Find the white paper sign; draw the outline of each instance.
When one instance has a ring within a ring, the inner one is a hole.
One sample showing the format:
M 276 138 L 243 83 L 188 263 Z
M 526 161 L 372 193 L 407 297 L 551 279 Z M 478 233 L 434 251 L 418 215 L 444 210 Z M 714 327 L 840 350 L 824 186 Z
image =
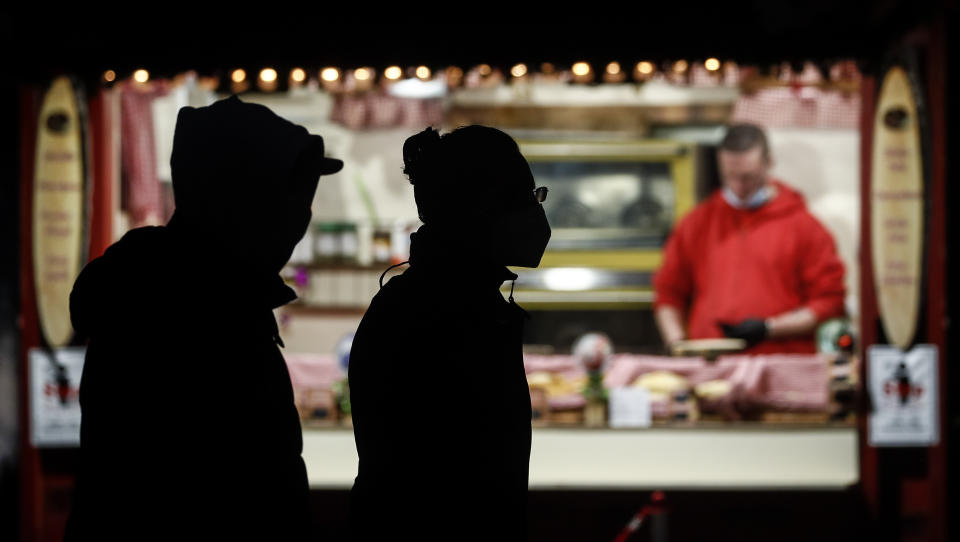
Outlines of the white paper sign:
M 31 423 L 31 443 L 37 447 L 57 447 L 80 446 L 80 421 L 79 388 L 85 356 L 85 347 L 53 349 L 56 365 L 51 360 L 47 350 L 39 349 L 29 350 Z
M 938 353 L 936 345 L 918 345 L 906 353 L 895 347 L 875 345 L 867 350 L 869 388 L 873 405 L 869 420 L 869 443 L 873 446 L 926 446 L 935 444 L 939 441 L 937 396 L 937 365 Z
M 609 408 L 610 412 L 609 423 L 610 427 L 649 427 L 652 422 L 652 417 L 649 393 L 646 389 L 631 387 L 609 389 Z

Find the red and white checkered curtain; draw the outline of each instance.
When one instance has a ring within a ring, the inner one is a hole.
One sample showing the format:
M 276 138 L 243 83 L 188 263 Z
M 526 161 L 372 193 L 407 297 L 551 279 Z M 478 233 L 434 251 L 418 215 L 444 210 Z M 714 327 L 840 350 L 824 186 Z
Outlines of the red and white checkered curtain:
M 422 99 L 400 98 L 378 93 L 369 94 L 355 95 L 344 94 L 336 96 L 331 116 L 332 120 L 353 129 L 369 129 L 399 127 L 408 127 L 414 129 L 421 129 L 431 125 L 436 126 L 442 124 L 444 115 L 442 99 Z
M 732 122 L 747 122 L 774 128 L 816 128 L 857 129 L 859 125 L 860 111 L 861 106 L 859 94 L 845 94 L 837 90 L 824 90 L 814 87 L 784 87 L 765 89 L 750 95 L 741 96 L 735 103 L 732 115 Z
M 122 180 L 121 201 L 123 209 L 130 213 L 131 227 L 160 224 L 165 214 L 160 182 L 157 176 L 156 153 L 151 103 L 156 97 L 164 95 L 167 91 L 165 83 L 137 84 L 131 81 L 120 84 L 121 102 L 121 148 Z
M 860 116 L 860 96 L 856 93 L 847 93 L 834 89 L 824 89 L 816 86 L 823 82 L 823 76 L 814 64 L 807 62 L 799 73 L 791 70 L 788 64 L 782 65 L 779 80 L 792 86 L 763 89 L 753 94 L 741 96 L 735 103 L 732 118 L 733 122 L 748 122 L 768 127 L 783 128 L 813 128 L 858 129 Z M 859 79 L 859 73 L 853 61 L 835 63 L 830 70 L 831 81 L 845 80 L 853 82 Z

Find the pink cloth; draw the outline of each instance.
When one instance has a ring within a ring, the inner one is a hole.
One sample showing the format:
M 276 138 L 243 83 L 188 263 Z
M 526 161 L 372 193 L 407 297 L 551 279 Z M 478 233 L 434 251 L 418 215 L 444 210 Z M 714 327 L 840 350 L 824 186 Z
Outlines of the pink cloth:
M 732 389 L 729 400 L 741 406 L 790 410 L 823 410 L 829 402 L 827 360 L 821 355 L 792 354 L 723 356 L 715 362 L 708 362 L 702 358 L 676 358 L 627 354 L 617 354 L 605 376 L 604 385 L 609 388 L 629 386 L 639 377 L 646 373 L 663 370 L 672 372 L 689 380 L 691 387 L 710 380 L 724 380 L 731 383 Z
M 329 390 L 335 381 L 343 379 L 346 375 L 332 355 L 321 355 L 301 353 L 284 353 L 291 379 L 291 383 L 294 389 Z
M 546 372 L 559 374 L 565 378 L 572 379 L 586 376 L 586 372 L 580 365 L 575 357 L 570 355 L 557 355 L 523 354 L 525 371 L 528 374 L 539 372 Z
M 524 354 L 525 373 L 545 372 L 558 374 L 567 379 L 573 379 L 585 377 L 586 373 L 574 356 L 566 355 L 554 355 Z M 579 408 L 585 406 L 585 399 L 581 393 L 549 397 L 548 402 L 551 409 L 566 409 Z
M 798 89 L 784 87 L 780 88 L 766 88 L 755 93 L 742 96 L 735 102 L 731 121 L 755 123 L 768 128 L 831 128 L 858 129 L 860 114 L 860 98 L 858 94 L 846 95 L 836 90 L 822 90 L 816 87 L 803 87 Z
M 122 207 L 131 213 L 131 227 L 160 224 L 164 217 L 163 198 L 157 171 L 153 116 L 151 105 L 154 99 L 167 93 L 167 89 L 164 83 L 149 83 L 143 87 L 128 80 L 120 86 L 121 118 Z
M 551 410 L 559 410 L 581 408 L 585 406 L 586 400 L 582 394 L 571 394 L 562 396 L 550 397 L 548 399 L 548 404 Z
M 443 100 L 437 99 L 398 98 L 378 91 L 359 94 L 340 94 L 335 97 L 331 118 L 336 122 L 353 129 L 378 129 L 404 126 L 413 129 L 421 129 L 431 125 L 438 126 L 444 122 Z
M 714 406 L 733 404 L 739 407 L 768 408 L 799 411 L 825 409 L 829 402 L 827 359 L 820 355 L 744 355 L 720 357 L 716 362 L 709 362 L 699 357 L 671 357 L 616 353 L 604 379 L 604 386 L 610 388 L 630 386 L 641 375 L 656 371 L 668 371 L 686 378 L 692 386 L 711 380 L 725 380 L 731 383 L 732 389 L 730 397 Z M 330 390 L 335 381 L 347 378 L 334 356 L 300 353 L 286 353 L 285 357 L 294 389 Z M 561 375 L 570 379 L 582 377 L 586 374 L 573 356 L 524 354 L 525 373 L 547 372 Z M 580 393 L 550 398 L 550 408 L 561 409 L 582 407 L 586 402 Z M 655 416 L 666 415 L 667 402 L 655 402 L 652 406 Z

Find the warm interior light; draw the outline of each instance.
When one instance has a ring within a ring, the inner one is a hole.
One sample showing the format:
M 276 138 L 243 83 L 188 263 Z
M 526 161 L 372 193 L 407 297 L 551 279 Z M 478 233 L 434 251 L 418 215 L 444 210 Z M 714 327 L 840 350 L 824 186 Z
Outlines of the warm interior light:
M 321 74 L 322 80 L 329 82 L 333 82 L 338 80 L 340 76 L 339 70 L 333 67 L 329 67 L 322 70 Z
M 687 61 L 683 60 L 677 60 L 673 65 L 673 71 L 677 73 L 682 73 L 686 71 L 688 67 Z
M 231 74 L 231 78 L 233 82 L 238 83 L 243 82 L 246 78 L 246 74 L 245 70 L 241 69 L 235 69 Z
M 579 76 L 583 76 L 587 75 L 590 71 L 590 66 L 585 62 L 576 62 L 572 67 L 572 71 L 575 75 Z
M 400 67 L 396 66 L 391 66 L 385 69 L 384 75 L 387 79 L 394 80 L 398 79 L 402 76 L 402 71 Z
M 543 281 L 547 288 L 551 290 L 572 291 L 579 291 L 588 290 L 596 286 L 596 275 L 593 270 L 586 268 L 552 268 L 543 271 Z
M 144 69 L 139 69 L 134 72 L 134 80 L 139 83 L 146 83 L 149 79 L 149 72 Z
M 612 75 L 616 75 L 620 73 L 621 67 L 618 62 L 610 62 L 606 68 L 607 73 Z
M 481 64 L 478 68 L 478 72 L 479 72 L 481 76 L 486 76 L 491 74 L 492 70 L 491 66 L 487 64 Z
M 716 58 L 708 58 L 704 63 L 705 68 L 710 71 L 717 71 L 720 67 L 720 61 Z
M 277 77 L 277 73 L 274 69 L 270 68 L 266 68 L 260 71 L 259 77 L 263 82 L 270 83 L 276 81 Z
M 554 73 L 555 69 L 554 65 L 552 63 L 546 62 L 541 65 L 541 72 L 545 74 L 550 74 Z
M 647 61 L 640 61 L 637 66 L 637 71 L 643 74 L 649 74 L 654 71 L 654 67 L 652 63 Z
M 521 64 L 517 64 L 511 68 L 511 74 L 515 77 L 519 78 L 527 74 L 528 70 L 525 64 L 519 63 Z
M 104 80 L 108 82 L 113 82 L 116 78 L 116 73 L 112 70 L 107 70 L 103 75 Z
M 415 74 L 419 79 L 425 80 L 430 78 L 431 72 L 429 68 L 425 66 L 420 66 L 416 68 Z
M 354 78 L 359 81 L 366 81 L 371 79 L 372 75 L 371 70 L 367 68 L 359 68 L 354 71 Z
M 294 68 L 291 73 L 291 78 L 296 82 L 301 82 L 305 81 L 306 77 L 306 73 L 303 69 L 299 68 Z

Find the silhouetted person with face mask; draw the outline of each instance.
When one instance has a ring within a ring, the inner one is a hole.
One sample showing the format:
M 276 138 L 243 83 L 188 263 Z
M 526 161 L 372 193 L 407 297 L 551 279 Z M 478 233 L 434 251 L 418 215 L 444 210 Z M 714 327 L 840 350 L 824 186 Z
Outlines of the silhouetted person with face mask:
M 371 303 L 354 337 L 349 368 L 352 414 L 360 467 L 350 499 L 354 540 L 524 540 L 526 535 L 526 504 L 531 433 L 531 406 L 521 351 L 524 311 L 500 293 L 502 283 L 517 278 L 506 266 L 537 267 L 551 233 L 541 204 L 546 190 L 535 191 L 534 178 L 516 143 L 499 129 L 469 125 L 442 136 L 431 128 L 406 140 L 403 151 L 405 170 L 412 184 L 422 226 L 411 237 L 409 269 L 385 283 Z
M 342 161 L 324 158 L 323 139 L 281 118 L 263 106 L 245 103 L 234 96 L 207 107 L 180 109 L 171 161 L 176 209 L 167 226 L 134 229 L 83 270 L 71 294 L 71 317 L 76 331 L 90 338 L 81 385 L 81 459 L 74 505 L 68 525 L 67 540 L 301 540 L 309 538 L 310 519 L 307 478 L 301 455 L 303 438 L 287 369 L 278 347 L 282 345 L 272 310 L 296 298 L 278 274 L 311 222 L 311 204 L 320 176 L 340 170 Z

